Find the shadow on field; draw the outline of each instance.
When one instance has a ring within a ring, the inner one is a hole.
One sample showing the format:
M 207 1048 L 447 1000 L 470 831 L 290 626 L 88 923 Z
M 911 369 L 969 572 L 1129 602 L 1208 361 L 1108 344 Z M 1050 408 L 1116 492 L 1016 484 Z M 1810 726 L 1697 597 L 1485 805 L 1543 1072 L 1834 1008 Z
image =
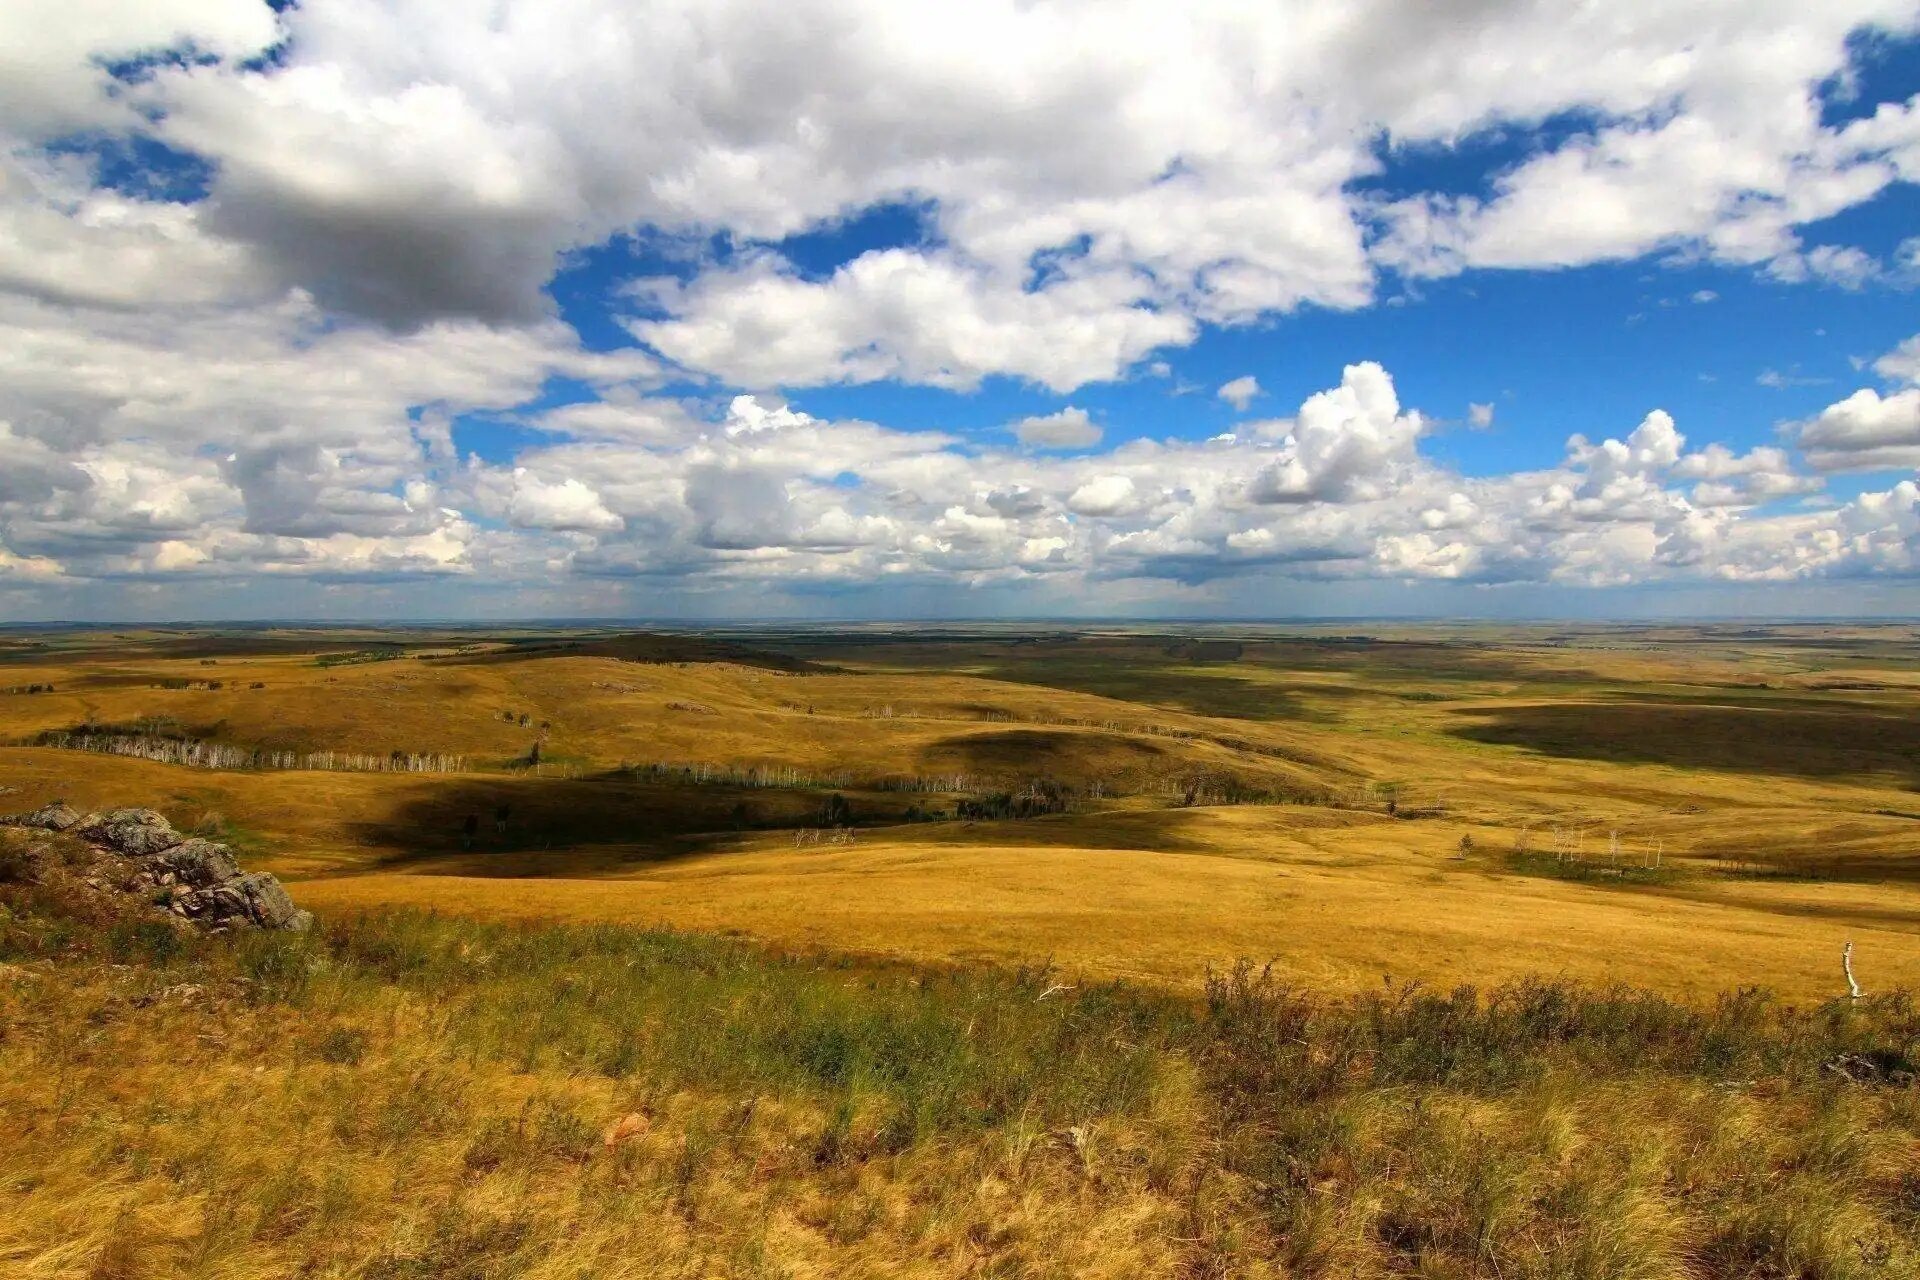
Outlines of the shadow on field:
M 887 830 L 885 837 L 890 843 L 924 846 L 1054 848 L 1221 854 L 1219 843 L 1204 829 L 1206 810 L 1164 809 L 1158 810 L 1100 811 L 1051 815 L 1022 820 L 988 821 L 952 821 L 906 826 Z
M 1920 723 L 1910 717 L 1847 708 L 1814 710 L 1797 707 L 1704 706 L 1656 702 L 1552 703 L 1457 712 L 1478 721 L 1452 730 L 1456 736 L 1478 742 L 1520 747 L 1552 756 L 1811 778 L 1890 778 L 1909 788 L 1920 787 Z
M 1742 908 L 1773 915 L 1816 920 L 1842 925 L 1920 935 L 1920 912 L 1895 908 L 1874 908 L 1852 903 L 1824 903 L 1770 899 L 1756 896 L 1742 899 Z M 1916 877 L 1911 866 L 1896 869 L 1890 874 L 1883 867 L 1878 874 L 1852 876 L 1844 874 L 1824 875 L 1817 878 L 1827 882 L 1858 883 L 1912 883 Z M 1659 888 L 1651 891 L 1667 896 L 1697 902 L 1724 902 L 1722 898 L 1711 892 L 1700 892 L 1691 886 L 1683 885 L 1677 888 Z
M 823 656 L 854 663 L 871 662 L 888 669 L 960 670 L 1002 681 L 1042 686 L 1220 718 L 1333 724 L 1343 718 L 1327 704 L 1415 694 L 1434 701 L 1474 692 L 1473 686 L 1579 682 L 1599 678 L 1589 671 L 1546 665 L 1531 655 L 1466 644 L 1381 640 L 1362 637 L 1225 641 L 1147 635 L 1126 638 L 1073 637 L 967 644 L 936 636 L 919 647 L 907 638 L 883 646 L 861 641 L 819 649 Z M 1310 673 L 1315 678 L 1294 688 L 1285 680 L 1289 672 Z M 1326 680 L 1327 674 L 1354 677 L 1352 685 Z
M 917 771 L 927 774 L 963 773 L 1009 785 L 1042 778 L 1078 785 L 1153 766 L 1170 758 L 1171 753 L 1159 743 L 1110 732 L 1020 728 L 951 736 L 926 745 L 920 750 Z
M 436 779 L 386 814 L 355 826 L 355 833 L 370 845 L 399 851 L 377 860 L 385 868 L 458 857 L 462 874 L 527 875 L 527 855 L 618 845 L 626 860 L 663 861 L 698 853 L 700 837 L 769 829 L 904 822 L 917 797 L 903 794 L 641 783 L 622 778 L 556 779 L 510 775 L 488 778 L 463 775 Z M 827 806 L 837 793 L 847 809 L 830 815 Z
M 729 663 L 791 673 L 821 673 L 832 669 L 788 655 L 726 641 L 697 636 L 637 633 L 604 637 L 515 639 L 499 650 L 433 659 L 438 665 L 494 665 L 558 657 L 602 657 L 637 663 Z
M 1027 684 L 1133 702 L 1145 710 L 1156 707 L 1221 718 L 1263 721 L 1291 720 L 1333 724 L 1338 719 L 1312 707 L 1296 693 L 1275 683 L 1225 673 L 1232 668 L 1228 663 L 1171 663 L 1158 651 L 1136 658 L 1102 658 L 1096 655 L 1066 660 L 1044 658 L 988 662 L 973 673 L 1006 682 Z M 1314 695 L 1340 696 L 1345 690 L 1315 687 Z

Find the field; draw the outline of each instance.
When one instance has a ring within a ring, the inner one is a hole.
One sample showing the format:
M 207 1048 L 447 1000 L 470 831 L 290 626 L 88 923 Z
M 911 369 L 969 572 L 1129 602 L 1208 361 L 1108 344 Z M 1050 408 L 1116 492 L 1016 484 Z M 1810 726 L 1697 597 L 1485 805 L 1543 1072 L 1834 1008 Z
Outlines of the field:
M 1800 999 L 1835 995 L 1846 940 L 1870 989 L 1920 983 L 1920 648 L 1910 626 L 1479 628 L 1210 628 L 760 630 L 733 634 L 235 631 L 11 633 L 0 662 L 1 785 L 8 808 L 63 796 L 78 804 L 153 804 L 183 824 L 210 823 L 320 912 L 406 904 L 476 915 L 736 930 L 779 944 L 925 961 L 1053 962 L 1074 973 L 1197 990 L 1208 970 L 1251 958 L 1316 988 L 1358 991 L 1392 979 L 1481 983 L 1538 974 L 1641 984 L 1675 995 L 1757 984 Z M 291 767 L 196 768 L 173 762 L 186 744 Z M 114 743 L 158 760 L 70 749 Z
M 322 923 L 309 935 L 182 936 L 101 895 L 72 840 L 0 829 L 0 1273 L 36 1280 L 762 1277 L 1421 1277 L 1851 1280 L 1920 1274 L 1920 831 L 1920 633 L 1904 625 L 1745 628 L 949 628 L 708 632 L 219 629 L 0 632 L 0 809 L 148 805 L 281 877 Z M 1842 947 L 1866 993 L 1849 999 Z

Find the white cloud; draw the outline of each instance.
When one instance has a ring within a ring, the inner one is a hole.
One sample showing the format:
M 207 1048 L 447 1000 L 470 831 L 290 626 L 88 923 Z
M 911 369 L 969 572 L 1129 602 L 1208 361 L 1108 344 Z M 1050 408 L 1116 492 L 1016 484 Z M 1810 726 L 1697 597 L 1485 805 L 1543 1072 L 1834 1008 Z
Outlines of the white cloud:
M 1789 431 L 1787 449 L 1689 448 L 1665 412 L 1537 471 L 1467 478 L 1421 455 L 1427 425 L 1377 363 L 1356 363 L 1297 411 L 1196 443 L 1174 428 L 1102 449 L 1098 425 L 1077 406 L 1010 425 L 1023 448 L 812 415 L 765 390 L 893 379 L 961 390 L 1010 376 L 1060 392 L 1139 371 L 1170 377 L 1162 349 L 1297 308 L 1368 306 L 1383 267 L 1418 277 L 1479 268 L 1561 267 L 1654 254 L 1857 288 L 1909 282 L 1920 237 L 1878 262 L 1856 247 L 1802 244 L 1800 229 L 1920 176 L 1920 102 L 1885 103 L 1845 124 L 1826 123 L 1818 94 L 1864 23 L 1914 30 L 1912 0 L 1584 6 L 1502 0 L 1476 19 L 1381 0 L 1243 8 L 994 3 L 955 11 L 854 0 L 661 7 L 578 0 L 469 6 L 341 0 L 275 12 L 250 0 L 62 6 L 31 0 L 0 13 L 0 566 L 9 596 L 94 582 L 471 579 L 523 588 L 625 575 L 706 592 L 898 584 L 1198 584 L 1239 573 L 1602 584 L 1913 572 L 1915 501 L 1911 483 L 1821 510 L 1766 505 L 1818 489 L 1818 471 L 1912 465 L 1920 453 L 1917 338 L 1873 366 L 1900 390 L 1861 391 Z M 672 279 L 630 282 L 622 322 L 655 351 L 586 352 L 545 289 L 569 256 L 624 232 L 678 263 Z M 1403 147 L 1447 147 L 1490 130 L 1537 142 L 1477 200 L 1417 194 L 1383 206 L 1369 184 Z M 824 269 L 778 248 L 781 236 L 839 226 L 884 201 L 918 211 L 912 234 Z M 100 178 L 134 138 L 204 161 L 204 201 Z M 469 412 L 527 434 L 528 442 L 463 457 Z M 1261 390 L 1250 374 L 1216 392 L 1244 412 Z
M 1848 66 L 1848 36 L 1868 24 L 1913 29 L 1910 0 L 1758 1 L 1738 9 L 1626 1 L 1572 13 L 1546 0 L 1505 0 L 1473 23 L 1414 13 L 1397 3 L 1170 9 L 1138 0 L 1103 6 L 1096 36 L 1070 0 L 947 11 L 862 0 L 809 0 L 774 13 L 746 0 L 669 7 L 584 0 L 471 6 L 341 0 L 275 12 L 250 0 L 172 0 L 74 10 L 29 0 L 0 24 L 0 120 L 29 143 L 83 129 L 148 132 L 211 163 L 212 198 L 196 209 L 86 195 L 70 238 L 30 204 L 14 211 L 15 273 L 65 297 L 149 296 L 160 287 L 147 247 L 170 238 L 208 267 L 168 273 L 203 290 L 298 286 L 331 308 L 406 328 L 450 317 L 531 324 L 551 312 L 542 288 L 566 252 L 649 227 L 694 246 L 717 229 L 751 243 L 831 224 L 884 201 L 925 210 L 919 243 L 876 250 L 815 279 L 765 248 L 698 271 L 635 326 L 671 358 L 744 386 L 776 386 L 895 377 L 961 388 L 1002 373 L 1061 390 L 1120 375 L 1162 346 L 1190 343 L 1202 323 L 1240 323 L 1303 306 L 1366 306 L 1381 264 L 1427 275 L 1474 267 L 1569 266 L 1666 250 L 1854 285 L 1879 268 L 1850 246 L 1802 247 L 1794 232 L 1920 173 L 1920 108 L 1895 102 L 1842 126 L 1822 123 L 1818 87 Z M 1414 196 L 1384 211 L 1355 186 L 1382 168 L 1379 144 L 1441 144 L 1558 115 L 1591 123 L 1500 175 L 1485 202 Z M 113 59 L 190 46 L 197 53 L 121 85 L 104 69 Z
M 1063 392 L 1091 381 L 1115 379 L 1156 348 L 1191 341 L 1196 324 L 1177 312 L 1154 309 L 1144 281 L 1121 272 L 1094 273 L 1028 292 L 942 257 L 898 250 L 866 252 L 822 282 L 805 281 L 765 255 L 736 270 L 708 273 L 687 288 L 659 286 L 654 295 L 675 317 L 634 323 L 635 334 L 674 361 L 750 386 L 869 381 L 890 378 L 967 390 L 991 373 L 1013 374 Z
M 1793 387 L 1819 385 L 1829 382 L 1828 378 L 1807 376 L 1783 372 L 1770 368 L 1762 371 L 1755 379 L 1756 384 L 1770 389 L 1781 390 Z
M 1102 437 L 1102 429 L 1092 422 L 1085 410 L 1070 405 L 1052 414 L 1028 417 L 1013 424 L 1011 429 L 1022 444 L 1032 448 L 1059 449 L 1074 449 L 1087 448 L 1098 444 Z
M 1226 576 L 1279 573 L 1298 579 L 1393 578 L 1602 586 L 1679 578 L 1772 581 L 1812 575 L 1897 572 L 1910 554 L 1899 493 L 1814 515 L 1758 517 L 1761 503 L 1814 488 L 1782 448 L 1689 450 L 1673 419 L 1656 411 L 1622 439 L 1572 441 L 1562 467 L 1500 477 L 1459 477 L 1419 456 L 1425 418 L 1404 409 L 1385 369 L 1362 362 L 1272 428 L 1201 443 L 1139 439 L 1082 455 L 981 448 L 951 436 L 819 418 L 767 396 L 737 396 L 715 417 L 629 392 L 608 421 L 537 418 L 548 442 L 524 448 L 511 466 L 455 456 L 408 418 L 387 378 L 428 379 L 461 397 L 490 397 L 503 411 L 539 390 L 540 371 L 581 361 L 564 347 L 494 346 L 479 363 L 448 357 L 474 339 L 446 330 L 409 348 L 410 361 L 374 360 L 343 332 L 314 352 L 334 381 L 304 383 L 297 360 L 266 402 L 259 387 L 214 379 L 186 408 L 131 412 L 88 377 L 69 387 L 68 422 L 140 421 L 140 439 L 7 434 L 6 453 L 28 467 L 0 477 L 1 570 L 13 592 L 107 577 L 168 581 L 297 578 L 374 583 L 423 577 L 542 585 L 626 576 L 708 592 L 854 588 L 879 583 L 1002 585 L 1064 581 L 1083 595 L 1125 582 L 1198 584 Z M 233 329 L 199 337 L 189 325 L 173 343 L 202 361 Z M 329 398 L 349 371 L 364 403 Z M 264 419 L 294 424 L 255 439 L 243 424 Z
M 556 483 L 544 481 L 521 468 L 514 471 L 514 487 L 509 509 L 511 520 L 518 528 L 581 531 L 620 529 L 625 523 L 606 508 L 601 497 L 594 489 L 575 478 L 566 478 Z
M 1066 507 L 1077 514 L 1096 517 L 1117 515 L 1131 507 L 1135 500 L 1135 485 L 1129 477 L 1122 475 L 1105 475 L 1089 481 L 1074 489 L 1066 501 Z
M 1256 501 L 1271 503 L 1344 500 L 1376 497 L 1388 490 L 1413 463 L 1415 443 L 1426 427 L 1418 412 L 1402 415 L 1391 379 L 1378 363 L 1365 362 L 1345 368 L 1340 388 L 1318 393 L 1303 403 L 1278 457 L 1256 476 L 1251 490 Z
M 26 140 L 45 140 L 88 129 L 132 126 L 136 119 L 125 100 L 110 94 L 102 63 L 186 48 L 215 57 L 242 58 L 261 52 L 278 38 L 278 22 L 271 7 L 246 0 L 142 0 L 139 4 L 73 3 L 62 0 L 12 0 L 0 9 L 0 129 Z
M 1821 245 L 1808 250 L 1783 253 L 1768 264 L 1768 273 L 1775 278 L 1790 283 L 1817 281 L 1856 291 L 1881 272 L 1879 261 L 1856 246 Z
M 1218 397 L 1230 403 L 1237 411 L 1245 412 L 1253 400 L 1261 394 L 1262 390 L 1256 378 L 1252 375 L 1242 375 L 1222 385 L 1217 391 Z
M 57 302 L 118 308 L 195 305 L 264 298 L 269 292 L 260 264 L 246 246 L 208 233 L 199 206 L 165 201 L 141 200 L 94 188 L 88 167 L 77 161 L 0 155 L 0 289 Z
M 1492 426 L 1495 414 L 1494 403 L 1469 403 L 1468 423 L 1471 428 L 1477 430 L 1486 430 Z
M 1875 361 L 1873 367 L 1876 373 L 1889 380 L 1920 385 L 1920 334 L 1905 340 L 1897 347 Z
M 1816 418 L 1798 425 L 1795 436 L 1814 468 L 1825 471 L 1920 467 L 1920 388 L 1911 388 L 1883 396 L 1871 388 L 1860 390 L 1823 410 Z

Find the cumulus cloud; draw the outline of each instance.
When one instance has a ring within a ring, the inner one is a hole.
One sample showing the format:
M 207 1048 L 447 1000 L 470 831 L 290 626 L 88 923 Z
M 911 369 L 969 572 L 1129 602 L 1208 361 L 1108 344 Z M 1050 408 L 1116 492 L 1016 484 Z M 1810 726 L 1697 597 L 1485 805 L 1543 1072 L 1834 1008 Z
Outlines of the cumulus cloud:
M 1803 243 L 1802 229 L 1920 176 L 1920 101 L 1868 104 L 1835 122 L 1820 97 L 1863 25 L 1915 30 L 1911 0 L 1586 6 L 1502 0 L 1474 18 L 1395 3 L 1177 9 L 1131 0 L 1090 13 L 1069 0 L 946 11 L 857 0 L 661 7 L 582 0 L 467 6 L 357 0 L 275 9 L 247 0 L 55 7 L 33 0 L 0 13 L 0 572 L 9 597 L 90 582 L 402 582 L 421 575 L 522 586 L 624 576 L 741 593 L 886 584 L 1198 584 L 1242 574 L 1592 584 L 1913 573 L 1916 495 L 1909 481 L 1822 510 L 1780 501 L 1817 492 L 1822 472 L 1916 464 L 1920 338 L 1873 365 L 1894 388 L 1858 392 L 1788 431 L 1785 448 L 1693 448 L 1664 411 L 1535 471 L 1467 478 L 1422 455 L 1428 425 L 1379 364 L 1358 361 L 1296 411 L 1205 441 L 1183 440 L 1182 421 L 1103 449 L 1099 426 L 1077 405 L 1017 422 L 996 442 L 808 413 L 804 388 L 892 380 L 964 391 L 1004 376 L 1058 391 L 1169 368 L 1163 349 L 1304 307 L 1362 308 L 1389 271 L 1415 280 L 1473 269 L 1563 267 L 1642 256 L 1739 265 L 1779 280 L 1868 288 L 1907 280 L 1914 253 Z M 673 266 L 604 298 L 640 347 L 591 352 L 557 315 L 555 273 L 621 235 Z M 1404 147 L 1441 147 L 1562 120 L 1474 196 L 1378 193 Z M 846 226 L 879 205 L 911 211 L 898 238 L 821 264 L 786 238 Z M 1250 374 L 1216 392 L 1243 413 L 1262 391 Z
M 1406 408 L 1382 366 L 1361 362 L 1270 429 L 1207 441 L 1137 439 L 1083 454 L 981 447 L 951 435 L 818 417 L 768 395 L 737 395 L 715 412 L 629 390 L 612 420 L 535 418 L 544 437 L 507 464 L 462 455 L 399 406 L 423 384 L 438 386 L 449 406 L 532 398 L 552 368 L 616 372 L 561 345 L 491 346 L 469 361 L 470 336 L 451 329 L 413 346 L 411 362 L 370 359 L 342 332 L 313 357 L 332 360 L 333 382 L 301 380 L 299 362 L 265 401 L 261 387 L 215 381 L 187 406 L 129 405 L 83 378 L 56 405 L 74 432 L 56 443 L 6 427 L 8 453 L 35 468 L 30 484 L 0 472 L 1 569 L 12 591 L 95 578 L 174 580 L 289 578 L 375 583 L 419 576 L 549 584 L 611 577 L 753 592 L 912 582 L 1010 586 L 1070 579 L 1079 592 L 1122 581 L 1198 584 L 1236 575 L 1615 585 L 1679 577 L 1775 581 L 1804 575 L 1898 573 L 1911 556 L 1902 491 L 1817 514 L 1759 517 L 1764 503 L 1816 487 L 1782 448 L 1690 450 L 1672 417 L 1656 410 L 1622 438 L 1570 440 L 1565 462 L 1546 471 L 1473 479 L 1454 474 L 1420 456 L 1426 418 Z M 278 421 L 305 425 L 251 436 L 233 424 Z M 140 424 L 127 436 L 86 429 L 108 420 Z M 340 374 L 352 368 L 353 397 L 338 400 Z M 358 414 L 345 431 L 329 421 L 334 411 Z
M 1866 470 L 1920 466 L 1920 389 L 1911 388 L 1883 396 L 1869 387 L 1825 408 L 1816 418 L 1797 425 L 1796 438 L 1812 466 L 1823 471 Z
M 1920 384 L 1920 334 L 1907 339 L 1898 346 L 1875 361 L 1873 367 L 1878 374 L 1892 381 Z
M 1790 283 L 1817 281 L 1855 292 L 1881 272 L 1882 268 L 1878 260 L 1859 248 L 1852 246 L 1822 245 L 1803 251 L 1795 250 L 1781 254 L 1768 264 L 1768 272 L 1772 277 Z
M 1220 387 L 1217 392 L 1218 397 L 1232 405 L 1237 411 L 1245 412 L 1254 399 L 1262 393 L 1257 379 L 1252 375 L 1244 375 L 1231 380 Z
M 773 13 L 746 0 L 670 8 L 583 0 L 472 6 L 343 0 L 276 11 L 248 0 L 175 0 L 76 11 L 31 0 L 0 20 L 0 121 L 31 144 L 84 131 L 142 133 L 208 162 L 210 197 L 193 211 L 97 207 L 66 245 L 56 227 L 15 232 L 42 245 L 44 289 L 102 294 L 155 287 L 103 264 L 161 238 L 193 241 L 213 276 L 302 288 L 326 306 L 406 329 L 448 318 L 522 324 L 549 314 L 543 287 L 567 252 L 637 229 L 695 240 L 719 229 L 756 249 L 660 290 L 635 329 L 670 358 L 745 386 L 899 378 L 963 387 L 998 372 L 1063 390 L 1115 376 L 1208 323 L 1239 323 L 1302 306 L 1366 306 L 1382 265 L 1421 275 L 1481 267 L 1569 266 L 1664 251 L 1767 266 L 1776 276 L 1859 283 L 1878 269 L 1857 247 L 1800 245 L 1795 232 L 1920 172 L 1920 110 L 1897 101 L 1842 125 L 1822 121 L 1820 87 L 1848 66 L 1848 37 L 1867 24 L 1908 31 L 1917 17 L 1905 0 L 1749 4 L 1732 15 L 1687 4 L 1618 3 L 1570 14 L 1549 0 L 1504 0 L 1470 23 L 1415 13 L 1395 2 L 1169 10 L 1140 0 L 1103 7 L 1097 41 L 1073 2 L 975 7 L 963 15 L 869 0 L 810 0 Z M 1556 115 L 1584 125 L 1497 176 L 1490 199 L 1415 194 L 1386 208 L 1356 189 L 1384 165 L 1381 144 L 1436 145 Z M 781 255 L 779 240 L 883 203 L 919 207 L 927 225 L 914 244 L 877 249 L 816 278 Z M 146 57 L 137 76 L 110 69 Z
M 1133 479 L 1123 475 L 1104 475 L 1088 481 L 1074 489 L 1066 501 L 1067 508 L 1077 514 L 1096 517 L 1117 515 L 1134 505 L 1136 495 Z
M 0 128 L 26 140 L 44 140 L 86 130 L 130 127 L 138 121 L 125 98 L 112 94 L 102 64 L 163 52 L 186 52 L 234 60 L 258 54 L 279 39 L 279 23 L 271 7 L 244 0 L 146 0 L 132 5 L 63 3 L 58 0 L 17 0 L 0 13 Z
M 1469 403 L 1468 414 L 1468 425 L 1474 430 L 1485 430 L 1491 427 L 1494 421 L 1495 407 L 1492 403 L 1477 403 Z
M 1087 448 L 1099 443 L 1103 434 L 1101 428 L 1092 422 L 1084 409 L 1068 406 L 1053 414 L 1027 417 L 1013 424 L 1011 429 L 1022 444 L 1032 448 L 1061 449 Z
M 1413 464 L 1415 442 L 1425 429 L 1425 420 L 1416 412 L 1403 415 L 1390 377 L 1378 363 L 1366 362 L 1346 367 L 1340 388 L 1318 393 L 1304 403 L 1283 441 L 1281 453 L 1254 478 L 1252 489 L 1256 502 L 1289 503 L 1378 497 L 1386 493 Z
M 1028 291 L 948 259 L 899 249 L 864 253 L 821 282 L 805 280 L 765 254 L 739 268 L 706 273 L 689 286 L 656 285 L 651 298 L 673 318 L 633 322 L 634 335 L 683 365 L 749 385 L 868 382 L 889 378 L 965 390 L 992 373 L 1012 374 L 1060 391 L 1117 377 L 1160 345 L 1188 343 L 1196 333 L 1195 321 L 1179 312 L 1155 308 L 1146 281 L 1117 271 L 1098 273 Z
M 403 337 L 334 321 L 303 296 L 212 310 L 80 309 L 33 297 L 0 297 L 0 538 L 12 554 L 55 559 L 74 577 L 177 572 L 314 577 L 463 569 L 472 538 L 464 516 L 441 509 L 463 499 L 443 415 L 466 409 L 509 409 L 534 397 L 550 377 L 565 376 L 605 388 L 646 386 L 658 365 L 643 356 L 583 353 L 571 331 L 553 322 L 514 331 L 446 321 Z M 562 476 L 551 481 L 559 493 L 529 492 L 520 501 L 528 528 L 609 527 L 610 517 L 580 502 L 569 513 L 556 504 L 573 493 Z
M 625 522 L 607 509 L 599 493 L 576 478 L 568 477 L 556 483 L 545 481 L 521 468 L 515 468 L 513 497 L 508 507 L 512 521 L 518 527 L 534 529 L 584 531 L 620 529 Z

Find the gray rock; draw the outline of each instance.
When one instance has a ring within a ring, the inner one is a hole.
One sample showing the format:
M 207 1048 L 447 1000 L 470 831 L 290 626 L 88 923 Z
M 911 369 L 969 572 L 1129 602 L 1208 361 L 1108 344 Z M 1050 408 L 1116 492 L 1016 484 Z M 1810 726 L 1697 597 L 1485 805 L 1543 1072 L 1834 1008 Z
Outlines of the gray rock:
M 147 809 L 119 809 L 91 816 L 73 829 L 79 834 L 109 848 L 136 857 L 145 857 L 171 848 L 181 843 L 184 839 L 160 813 Z
M 242 873 L 228 846 L 193 837 L 166 849 L 148 859 L 150 867 L 160 870 L 162 882 L 167 883 L 169 877 L 198 888 L 214 885 L 232 879 Z
M 311 926 L 311 915 L 296 908 L 276 877 L 266 873 L 246 873 L 204 889 L 188 891 L 179 899 L 189 915 L 225 924 L 249 925 L 266 929 L 301 930 Z
M 82 820 L 82 814 L 63 802 L 56 802 L 29 813 L 13 815 L 0 819 L 0 825 L 63 832 L 79 824 Z
M 34 813 L 0 819 L 0 824 L 70 831 L 102 851 L 125 855 L 114 883 L 124 891 L 154 894 L 153 905 L 210 931 L 252 927 L 303 932 L 315 923 L 312 914 L 296 907 L 280 882 L 269 873 L 243 873 L 227 845 L 179 834 L 162 814 L 150 809 L 122 808 L 82 816 L 65 805 L 51 805 Z
M 145 808 L 125 807 L 91 813 L 85 816 L 80 826 L 81 833 L 86 833 L 104 829 L 111 824 L 128 823 L 144 825 L 171 826 L 164 815 L 155 810 Z
M 294 928 L 294 920 L 301 914 L 277 879 L 269 873 L 246 873 L 229 882 L 244 895 L 246 916 L 258 927 L 273 929 Z

